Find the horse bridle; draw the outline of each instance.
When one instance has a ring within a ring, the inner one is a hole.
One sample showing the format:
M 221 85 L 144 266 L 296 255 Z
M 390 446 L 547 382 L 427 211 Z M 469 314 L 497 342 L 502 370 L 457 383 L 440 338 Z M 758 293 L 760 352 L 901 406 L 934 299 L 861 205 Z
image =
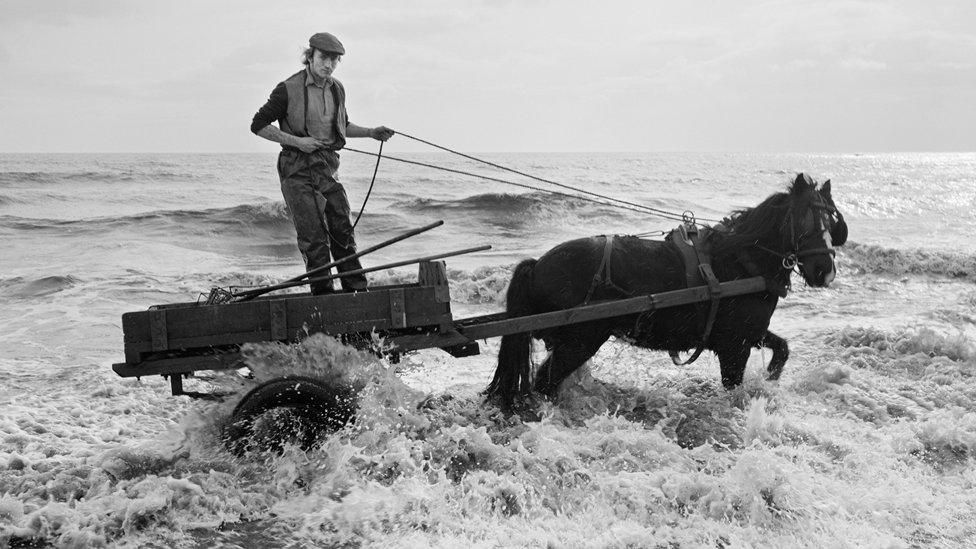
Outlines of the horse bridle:
M 824 254 L 836 255 L 836 251 L 830 247 L 823 247 L 800 250 L 800 244 L 808 233 L 804 233 L 797 239 L 793 208 L 791 208 L 785 221 L 789 224 L 793 249 L 786 253 L 768 248 L 757 243 L 754 246 L 781 258 L 783 269 L 793 271 L 798 265 L 802 264 L 801 259 L 806 256 Z M 812 201 L 808 208 L 814 212 L 815 232 L 833 232 L 829 220 L 833 220 L 836 225 L 844 219 L 835 206 L 830 205 L 817 195 L 820 203 Z M 817 216 L 817 210 L 825 212 Z

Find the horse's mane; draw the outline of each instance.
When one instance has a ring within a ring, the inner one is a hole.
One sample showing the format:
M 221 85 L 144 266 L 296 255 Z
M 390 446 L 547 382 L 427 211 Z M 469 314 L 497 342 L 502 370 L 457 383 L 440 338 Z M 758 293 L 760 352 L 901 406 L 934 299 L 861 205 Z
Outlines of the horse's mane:
M 721 235 L 722 245 L 734 248 L 753 245 L 759 242 L 768 240 L 769 236 L 781 233 L 785 216 L 791 206 L 790 193 L 780 192 L 770 196 L 757 206 L 734 211 L 721 222 L 727 230 L 713 232 L 716 236 Z

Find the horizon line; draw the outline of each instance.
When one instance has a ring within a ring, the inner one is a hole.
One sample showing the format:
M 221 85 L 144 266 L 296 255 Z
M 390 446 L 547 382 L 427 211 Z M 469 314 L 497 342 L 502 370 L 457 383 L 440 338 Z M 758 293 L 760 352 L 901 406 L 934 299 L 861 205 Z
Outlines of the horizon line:
M 469 150 L 465 152 L 484 154 L 836 154 L 841 155 L 850 154 L 859 155 L 882 154 L 975 154 L 976 149 L 970 150 L 957 149 L 941 150 L 857 150 L 853 151 L 825 150 L 764 151 L 754 150 L 664 150 L 565 150 L 513 151 L 491 150 Z M 205 155 L 230 154 L 234 155 L 255 154 L 276 154 L 280 151 L 0 151 L 0 155 L 121 155 L 125 154 L 186 155 L 196 154 Z M 393 154 L 452 154 L 444 151 L 398 151 Z

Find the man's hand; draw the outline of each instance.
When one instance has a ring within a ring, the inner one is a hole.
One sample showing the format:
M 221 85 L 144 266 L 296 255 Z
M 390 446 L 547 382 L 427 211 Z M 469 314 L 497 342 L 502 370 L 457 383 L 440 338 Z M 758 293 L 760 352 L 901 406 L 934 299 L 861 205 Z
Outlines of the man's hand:
M 296 144 L 298 148 L 302 151 L 306 153 L 312 153 L 321 148 L 325 145 L 319 140 L 312 137 L 302 137 L 297 140 Z
M 369 136 L 377 140 L 384 141 L 384 142 L 391 138 L 395 133 L 395 131 L 391 129 L 384 126 L 381 126 L 373 128 L 369 131 Z

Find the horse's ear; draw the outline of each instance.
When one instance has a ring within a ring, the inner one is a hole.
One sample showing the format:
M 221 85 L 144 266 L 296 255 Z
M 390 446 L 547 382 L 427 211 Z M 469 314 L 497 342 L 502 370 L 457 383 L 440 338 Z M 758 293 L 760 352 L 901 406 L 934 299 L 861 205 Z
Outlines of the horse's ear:
M 825 199 L 830 200 L 831 198 L 831 182 L 828 178 L 828 180 L 824 182 L 821 188 L 820 193 Z
M 815 187 L 815 182 L 807 174 L 803 173 L 798 173 L 795 179 L 791 188 L 791 192 L 799 194 L 805 191 L 810 187 Z

